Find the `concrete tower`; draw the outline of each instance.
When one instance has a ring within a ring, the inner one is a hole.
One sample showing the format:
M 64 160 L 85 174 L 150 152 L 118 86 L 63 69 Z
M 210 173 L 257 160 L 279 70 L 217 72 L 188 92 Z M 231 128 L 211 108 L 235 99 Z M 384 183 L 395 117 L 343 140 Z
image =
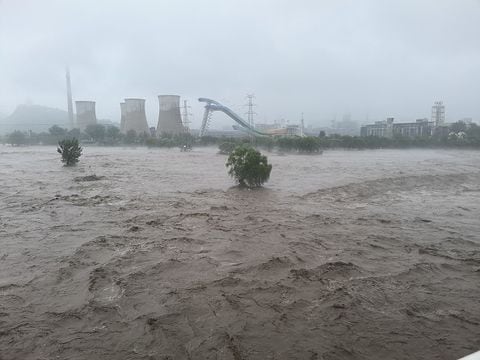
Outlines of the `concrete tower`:
M 80 130 L 84 130 L 89 125 L 93 125 L 97 124 L 97 121 L 95 109 L 95 101 L 75 101 L 77 117 L 77 125 Z
M 123 103 L 120 103 L 121 114 L 120 127 L 120 131 L 123 133 L 127 133 L 124 131 L 125 125 L 125 102 L 121 102 Z
M 431 120 L 434 124 L 434 126 L 440 126 L 444 124 L 445 122 L 445 107 L 442 101 L 436 101 L 432 107 L 432 113 Z
M 125 100 L 124 109 L 125 107 L 123 132 L 126 133 L 131 130 L 134 130 L 137 134 L 149 133 L 149 129 L 148 124 L 146 119 L 145 108 L 145 99 L 130 98 Z
M 180 96 L 176 95 L 159 95 L 159 115 L 157 129 L 157 136 L 160 136 L 162 134 L 179 134 L 184 132 L 184 128 L 182 122 L 179 104 Z
M 66 69 L 66 79 L 67 93 L 67 97 L 68 115 L 70 128 L 73 129 L 75 126 L 74 122 L 73 105 L 72 94 L 71 87 L 70 72 L 68 66 Z

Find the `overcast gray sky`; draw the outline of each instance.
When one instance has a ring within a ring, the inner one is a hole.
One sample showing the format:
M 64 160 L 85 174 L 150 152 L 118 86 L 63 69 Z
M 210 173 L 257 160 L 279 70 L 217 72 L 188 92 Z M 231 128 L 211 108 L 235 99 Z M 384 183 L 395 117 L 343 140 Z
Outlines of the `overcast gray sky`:
M 464 117 L 480 118 L 480 0 L 178 0 L 174 1 L 152 0 L 121 1 L 115 0 L 0 0 L 0 112 L 9 112 L 28 99 L 38 104 L 66 109 L 64 67 L 70 65 L 74 100 L 97 100 L 97 117 L 118 121 L 120 115 L 119 102 L 126 97 L 144 97 L 147 101 L 147 116 L 150 124 L 156 125 L 158 113 L 157 94 L 178 94 L 191 102 L 195 126 L 201 122 L 202 106 L 195 100 L 200 96 L 214 98 L 243 114 L 246 93 L 256 93 L 258 122 L 284 118 L 296 123 L 303 112 L 307 124 L 328 123 L 336 113 L 338 118 L 348 111 L 352 118 L 363 122 L 393 116 L 401 122 L 429 116 L 433 100 L 442 100 L 446 103 L 447 120 L 454 121 Z M 223 114 L 216 114 L 214 120 L 219 126 L 231 123 Z

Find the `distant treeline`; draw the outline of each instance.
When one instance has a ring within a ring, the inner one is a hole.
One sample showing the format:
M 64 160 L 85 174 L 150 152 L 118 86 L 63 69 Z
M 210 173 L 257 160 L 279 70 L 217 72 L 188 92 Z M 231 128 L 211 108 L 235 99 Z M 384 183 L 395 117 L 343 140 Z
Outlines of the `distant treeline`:
M 286 137 L 256 137 L 252 139 L 248 137 L 238 138 L 205 136 L 201 138 L 197 138 L 187 133 L 178 135 L 155 137 L 145 133 L 138 134 L 132 130 L 123 135 L 117 126 L 91 125 L 82 132 L 78 129 L 68 130 L 55 125 L 50 128 L 48 132 L 39 133 L 15 131 L 1 138 L 2 143 L 17 145 L 55 145 L 60 141 L 67 138 L 77 138 L 84 144 L 93 144 L 110 146 L 127 145 L 142 145 L 150 147 L 184 147 L 216 145 L 220 147 L 220 152 L 227 153 L 235 146 L 247 143 L 270 151 L 276 149 L 283 152 L 318 153 L 325 149 L 364 149 L 430 147 L 461 147 L 480 148 L 480 126 L 473 124 L 465 124 L 460 121 L 451 125 L 447 132 L 431 136 L 413 138 L 396 135 L 390 138 L 371 136 L 365 137 L 332 135 L 326 136 L 323 131 L 317 137 L 313 136 L 301 137 L 296 136 Z
M 466 124 L 462 122 L 458 122 L 451 125 L 449 129 L 442 134 L 437 134 L 432 136 L 418 137 L 413 138 L 399 135 L 395 135 L 391 138 L 372 136 L 363 137 L 357 136 L 348 136 L 334 135 L 326 136 L 324 132 L 321 132 L 318 137 L 306 136 L 308 137 L 284 137 L 272 138 L 258 137 L 253 140 L 255 146 L 269 150 L 276 149 L 283 152 L 312 153 L 317 153 L 327 149 L 376 149 L 389 148 L 393 149 L 406 148 L 430 148 L 451 147 L 480 148 L 480 126 L 473 124 Z M 216 140 L 210 139 L 218 144 L 220 153 L 229 153 L 236 145 L 240 145 L 245 142 L 250 142 L 250 139 L 222 139 L 217 138 Z
M 59 126 L 55 125 L 49 128 L 48 132 L 37 133 L 32 131 L 19 131 L 17 130 L 3 137 L 1 142 L 13 145 L 57 145 L 60 140 L 71 138 L 75 138 L 86 143 L 96 143 L 108 145 L 113 145 L 118 143 L 121 141 L 129 141 L 125 135 L 121 134 L 119 128 L 114 126 L 106 126 L 98 124 L 96 125 L 89 125 L 83 132 L 78 129 L 68 130 Z M 136 138 L 136 133 L 134 137 Z

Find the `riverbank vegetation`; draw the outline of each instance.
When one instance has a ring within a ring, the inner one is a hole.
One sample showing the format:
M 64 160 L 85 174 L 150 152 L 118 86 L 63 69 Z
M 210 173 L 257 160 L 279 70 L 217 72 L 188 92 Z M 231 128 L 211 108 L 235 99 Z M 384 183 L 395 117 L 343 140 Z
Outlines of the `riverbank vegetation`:
M 219 146 L 219 153 L 228 154 L 237 146 L 248 143 L 252 146 L 270 151 L 275 150 L 287 153 L 299 153 L 318 154 L 327 149 L 341 149 L 428 148 L 450 147 L 459 148 L 480 148 L 480 126 L 473 124 L 468 125 L 461 122 L 453 123 L 443 134 L 413 138 L 402 136 L 396 136 L 389 138 L 372 136 L 364 137 L 356 136 L 326 135 L 322 132 L 319 136 L 312 136 L 300 137 L 296 136 L 286 137 L 256 137 L 252 139 L 246 136 L 241 138 L 221 137 L 206 136 L 199 138 L 187 133 L 178 135 L 166 135 L 159 138 L 146 133 L 137 134 L 133 129 L 123 135 L 116 126 L 92 125 L 88 126 L 83 132 L 78 129 L 68 130 L 55 125 L 50 128 L 48 132 L 39 133 L 15 131 L 0 138 L 0 142 L 14 146 L 35 145 L 55 145 L 63 139 L 78 138 L 81 144 L 91 144 L 105 146 L 143 146 L 163 148 L 205 146 Z

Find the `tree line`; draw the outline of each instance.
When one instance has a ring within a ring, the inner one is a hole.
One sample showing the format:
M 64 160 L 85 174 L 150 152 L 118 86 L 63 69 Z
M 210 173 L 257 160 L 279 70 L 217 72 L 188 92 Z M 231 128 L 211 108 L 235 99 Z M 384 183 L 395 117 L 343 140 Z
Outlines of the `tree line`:
M 228 154 L 235 147 L 246 143 L 270 151 L 274 149 L 283 152 L 310 153 L 319 153 L 326 149 L 370 149 L 393 148 L 408 148 L 459 147 L 480 148 L 480 125 L 458 122 L 451 125 L 447 132 L 440 134 L 412 138 L 403 136 L 397 134 L 390 138 L 371 136 L 366 137 L 354 136 L 343 136 L 334 134 L 327 136 L 324 132 L 320 132 L 319 136 L 312 136 L 300 137 L 296 136 L 286 137 L 256 137 L 252 139 L 248 137 L 239 138 L 206 136 L 199 138 L 187 133 L 176 135 L 165 134 L 160 137 L 156 137 L 146 133 L 137 134 L 133 129 L 123 135 L 117 126 L 89 125 L 83 132 L 77 129 L 68 130 L 56 125 L 52 126 L 49 131 L 40 133 L 15 131 L 5 136 L 0 140 L 4 143 L 15 145 L 55 145 L 64 139 L 77 139 L 82 143 L 112 146 L 123 145 L 141 145 L 151 147 L 167 147 L 219 146 L 220 152 Z

